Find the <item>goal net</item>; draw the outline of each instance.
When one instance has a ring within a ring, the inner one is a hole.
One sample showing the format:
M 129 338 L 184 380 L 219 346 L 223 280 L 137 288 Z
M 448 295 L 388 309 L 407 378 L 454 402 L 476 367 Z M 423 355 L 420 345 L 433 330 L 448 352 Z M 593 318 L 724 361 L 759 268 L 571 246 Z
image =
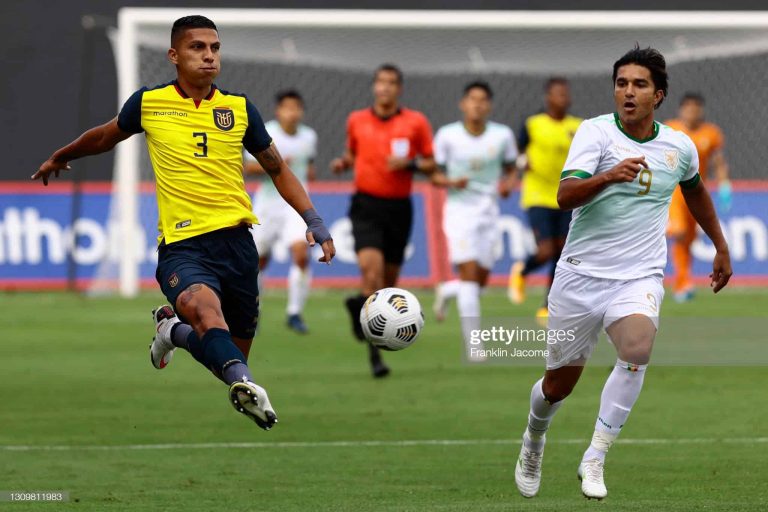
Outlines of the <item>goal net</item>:
M 275 91 L 294 87 L 304 95 L 307 107 L 306 122 L 319 132 L 317 163 L 320 179 L 331 179 L 327 163 L 343 149 L 347 113 L 370 104 L 371 71 L 382 62 L 395 62 L 405 73 L 403 103 L 426 113 L 435 129 L 458 118 L 457 103 L 464 83 L 479 78 L 489 81 L 495 92 L 493 118 L 517 130 L 526 117 L 542 109 L 542 83 L 551 75 L 566 76 L 572 83 L 573 113 L 585 118 L 612 111 L 611 64 L 636 43 L 657 48 L 668 58 L 671 93 L 659 112 L 659 119 L 671 118 L 684 91 L 700 92 L 706 99 L 708 116 L 721 126 L 727 137 L 727 154 L 734 178 L 751 179 L 766 178 L 764 162 L 768 159 L 763 83 L 768 71 L 768 12 L 637 12 L 405 11 L 125 8 L 120 11 L 115 43 L 121 104 L 136 88 L 170 82 L 176 73 L 166 57 L 173 20 L 189 14 L 205 14 L 217 24 L 222 42 L 222 72 L 217 83 L 226 90 L 246 93 L 268 120 L 271 116 Z M 149 265 L 154 233 L 136 228 L 157 217 L 154 203 L 139 193 L 139 183 L 152 183 L 153 175 L 142 137 L 133 137 L 118 147 L 114 177 L 113 220 L 119 228 L 121 245 L 140 249 L 121 251 L 119 265 L 112 261 L 103 263 L 96 284 L 118 276 L 122 295 L 134 295 L 138 290 L 141 265 Z

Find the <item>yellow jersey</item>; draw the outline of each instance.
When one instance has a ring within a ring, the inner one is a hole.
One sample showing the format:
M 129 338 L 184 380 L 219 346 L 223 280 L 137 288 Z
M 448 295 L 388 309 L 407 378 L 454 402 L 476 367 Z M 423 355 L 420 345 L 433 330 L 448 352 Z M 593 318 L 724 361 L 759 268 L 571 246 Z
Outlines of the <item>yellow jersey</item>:
M 528 168 L 523 175 L 521 191 L 521 208 L 526 209 L 533 207 L 541 207 L 559 209 L 557 201 L 557 193 L 563 167 L 567 158 L 571 142 L 583 119 L 568 115 L 561 120 L 554 119 L 544 112 L 530 117 L 526 120 L 520 132 L 518 140 L 519 151 L 526 153 L 528 161 Z
M 254 155 L 270 146 L 271 141 L 258 110 L 244 95 L 225 92 L 213 86 L 210 95 L 198 103 L 191 98 L 174 81 L 154 88 L 143 88 L 133 94 L 125 103 L 118 116 L 118 125 L 121 130 L 131 133 L 145 133 L 149 154 L 155 174 L 158 211 L 158 242 L 171 243 L 220 229 L 258 221 L 252 211 L 250 198 L 244 187 L 242 155 L 243 147 Z

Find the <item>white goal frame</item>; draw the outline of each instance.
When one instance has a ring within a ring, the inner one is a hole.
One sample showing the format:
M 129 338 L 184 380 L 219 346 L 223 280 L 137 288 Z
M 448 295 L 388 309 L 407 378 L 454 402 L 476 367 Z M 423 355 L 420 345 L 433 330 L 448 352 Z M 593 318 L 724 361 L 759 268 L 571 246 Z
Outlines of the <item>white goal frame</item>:
M 118 84 L 118 107 L 139 87 L 139 26 L 162 26 L 170 28 L 174 20 L 193 13 L 208 16 L 221 28 L 236 26 L 270 27 L 417 28 L 503 29 L 542 28 L 598 29 L 636 28 L 640 26 L 651 26 L 657 29 L 690 29 L 719 28 L 768 29 L 768 11 L 497 11 L 375 10 L 287 9 L 257 9 L 141 8 L 121 8 L 118 14 L 118 27 L 114 34 Z M 139 291 L 139 264 L 134 249 L 137 240 L 136 227 L 139 223 L 139 168 L 141 147 L 137 137 L 131 137 L 118 146 L 115 161 L 113 199 L 117 199 L 117 222 L 120 242 L 130 250 L 120 250 L 119 273 L 119 294 L 125 297 L 135 297 Z

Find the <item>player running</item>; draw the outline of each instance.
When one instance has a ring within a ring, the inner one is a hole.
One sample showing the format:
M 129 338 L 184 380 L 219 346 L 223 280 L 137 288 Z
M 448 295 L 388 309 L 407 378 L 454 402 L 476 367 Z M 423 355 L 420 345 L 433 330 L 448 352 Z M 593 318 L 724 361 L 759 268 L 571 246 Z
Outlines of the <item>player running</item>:
M 732 274 L 728 248 L 707 190 L 700 181 L 697 151 L 689 136 L 654 121 L 654 113 L 667 95 L 667 71 L 664 57 L 655 49 L 635 47 L 613 64 L 614 99 L 617 112 L 584 121 L 575 135 L 560 183 L 557 202 L 563 209 L 575 209 L 567 241 L 558 265 L 549 300 L 549 332 L 576 333 L 555 338 L 567 340 L 550 345 L 544 377 L 532 386 L 527 429 L 515 470 L 516 485 L 523 496 L 532 497 L 538 494 L 546 432 L 554 415 L 575 386 L 597 342 L 600 329 L 604 327 L 619 356 L 604 386 L 593 437 L 577 470 L 585 497 L 601 499 L 608 495 L 603 476 L 606 453 L 620 433 L 641 390 L 657 329 L 664 291 L 662 281 L 666 258 L 665 229 L 671 197 L 679 182 L 688 208 L 716 247 L 711 281 L 715 294 L 727 284 Z
M 55 152 L 32 177 L 47 185 L 52 172 L 57 178 L 71 160 L 105 152 L 132 135 L 144 131 L 156 178 L 159 221 L 157 281 L 179 316 L 167 305 L 153 311 L 157 332 L 150 349 L 151 363 L 160 370 L 169 363 L 175 349 L 180 346 L 229 386 L 229 399 L 236 409 L 267 431 L 278 421 L 265 390 L 254 382 L 246 362 L 258 318 L 257 252 L 249 227 L 257 221 L 244 186 L 242 170 L 242 147 L 255 156 L 283 197 L 306 220 L 309 245 L 322 244 L 322 261 L 328 264 L 336 253 L 330 235 L 301 185 L 275 148 L 256 108 L 246 97 L 221 90 L 212 83 L 220 71 L 220 42 L 215 24 L 204 16 L 187 16 L 174 21 L 168 58 L 177 68 L 177 80 L 150 89 L 145 87 L 130 95 L 116 119 L 87 131 L 75 141 Z
M 678 118 L 668 121 L 666 125 L 683 132 L 691 138 L 695 145 L 698 153 L 701 179 L 706 183 L 708 178 L 708 168 L 710 161 L 714 166 L 715 176 L 718 192 L 718 200 L 721 211 L 729 211 L 731 204 L 731 187 L 728 177 L 728 165 L 723 154 L 724 137 L 720 129 L 714 123 L 705 122 L 704 99 L 700 94 L 688 92 L 682 98 L 678 113 Z M 696 222 L 686 206 L 682 193 L 678 187 L 672 197 L 667 235 L 672 241 L 672 261 L 675 272 L 673 291 L 676 302 L 688 302 L 693 296 L 693 285 L 691 281 L 691 267 L 692 263 L 691 246 L 696 238 Z
M 471 361 L 484 360 L 482 347 L 469 345 L 469 332 L 479 328 L 480 310 L 480 291 L 485 286 L 496 258 L 496 246 L 499 240 L 498 222 L 499 218 L 498 196 L 508 197 L 516 183 L 513 174 L 517 151 L 512 131 L 509 127 L 488 120 L 492 109 L 493 92 L 487 82 L 475 81 L 465 86 L 459 106 L 464 119 L 441 127 L 435 137 L 435 160 L 440 170 L 432 174 L 432 184 L 449 188 L 443 215 L 443 228 L 448 244 L 450 260 L 457 267 L 459 280 L 442 283 L 436 290 L 435 312 L 439 320 L 444 318 L 447 299 L 455 296 L 461 320 L 466 356 Z
M 572 212 L 560 209 L 557 200 L 558 183 L 572 140 L 582 120 L 567 113 L 571 103 L 570 84 L 565 78 L 552 77 L 545 84 L 545 111 L 527 118 L 518 136 L 518 148 L 524 154 L 520 161 L 523 173 L 520 206 L 527 211 L 529 222 L 536 241 L 536 252 L 523 261 L 517 262 L 511 267 L 508 294 L 514 304 L 522 304 L 525 299 L 525 276 L 544 265 L 552 262 L 548 286 L 553 282 L 556 265 L 565 243 Z M 537 317 L 547 317 L 547 292 L 543 304 L 537 313 Z
M 306 226 L 302 218 L 280 196 L 271 180 L 265 180 L 253 198 L 254 213 L 262 224 L 254 230 L 254 237 L 259 256 L 259 269 L 262 273 L 268 265 L 273 247 L 281 241 L 290 247 L 292 263 L 288 275 L 287 327 L 301 334 L 307 334 L 308 330 L 301 315 L 310 289 L 311 271 L 305 233 Z M 302 96 L 296 90 L 286 90 L 278 93 L 276 99 L 275 119 L 265 123 L 267 131 L 288 165 L 305 188 L 307 183 L 315 179 L 314 159 L 316 154 L 317 134 L 313 129 L 303 124 L 304 104 Z M 244 171 L 249 174 L 263 174 L 264 170 L 254 157 L 245 150 L 244 155 Z
M 332 161 L 331 168 L 337 174 L 354 167 L 355 193 L 352 198 L 349 214 L 362 281 L 361 294 L 346 299 L 346 306 L 351 318 L 355 335 L 360 341 L 365 340 L 358 316 L 367 297 L 381 288 L 396 286 L 412 227 L 413 213 L 410 195 L 414 171 L 432 172 L 434 167 L 431 126 L 423 113 L 399 106 L 404 79 L 401 70 L 393 64 L 383 64 L 375 71 L 372 89 L 374 100 L 373 106 L 350 113 L 347 122 L 347 147 L 343 156 Z M 369 343 L 369 359 L 374 377 L 381 378 L 389 374 L 389 369 L 382 360 L 379 350 Z

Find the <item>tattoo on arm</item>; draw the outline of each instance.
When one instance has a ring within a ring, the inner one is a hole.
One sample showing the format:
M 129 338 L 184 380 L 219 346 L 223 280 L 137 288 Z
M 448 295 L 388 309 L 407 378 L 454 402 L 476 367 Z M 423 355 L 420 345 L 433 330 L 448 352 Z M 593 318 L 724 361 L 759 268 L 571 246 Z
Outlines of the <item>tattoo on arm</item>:
M 194 294 L 203 289 L 203 285 L 199 283 L 194 283 L 185 289 L 179 296 L 177 300 L 182 307 L 188 305 L 192 299 Z
M 275 175 L 280 173 L 281 167 L 283 160 L 279 152 L 274 144 L 271 144 L 268 148 L 255 155 L 262 167 L 269 175 L 274 177 Z

